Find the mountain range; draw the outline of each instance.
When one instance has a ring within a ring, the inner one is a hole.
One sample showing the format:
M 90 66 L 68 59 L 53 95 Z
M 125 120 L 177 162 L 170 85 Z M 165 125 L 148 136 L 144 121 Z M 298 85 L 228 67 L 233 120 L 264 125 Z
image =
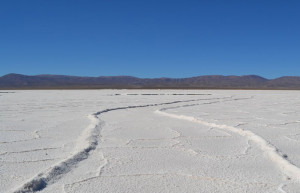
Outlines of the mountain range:
M 37 75 L 31 76 L 11 73 L 0 77 L 0 89 L 4 90 L 5 89 L 296 89 L 296 90 L 300 89 L 300 77 L 296 76 L 288 76 L 272 79 L 267 79 L 256 75 L 236 76 L 232 76 L 212 75 L 183 78 L 140 78 L 129 76 L 110 76 L 88 77 L 75 76 L 57 75 Z

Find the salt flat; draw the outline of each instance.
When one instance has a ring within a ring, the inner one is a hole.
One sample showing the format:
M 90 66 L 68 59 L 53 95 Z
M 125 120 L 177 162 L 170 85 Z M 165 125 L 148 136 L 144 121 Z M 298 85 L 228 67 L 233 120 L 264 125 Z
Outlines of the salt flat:
M 181 192 L 267 192 L 272 193 L 279 192 L 300 192 L 300 91 L 241 91 L 219 90 L 75 90 L 66 91 L 62 90 L 41 91 L 0 91 L 0 192 L 113 192 Z

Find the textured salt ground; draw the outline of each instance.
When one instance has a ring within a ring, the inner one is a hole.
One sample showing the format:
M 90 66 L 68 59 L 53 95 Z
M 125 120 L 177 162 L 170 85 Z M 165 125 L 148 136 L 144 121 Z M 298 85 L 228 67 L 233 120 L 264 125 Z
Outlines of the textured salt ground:
M 85 190 L 92 192 L 102 191 L 123 192 L 137 191 L 150 192 L 156 187 L 155 191 L 175 192 L 184 189 L 188 192 L 202 191 L 217 192 L 223 191 L 228 192 L 243 192 L 250 188 L 254 192 L 260 192 L 262 189 L 265 192 L 277 192 L 277 182 L 273 180 L 275 174 L 280 178 L 279 174 L 273 171 L 273 166 L 259 168 L 258 166 L 268 164 L 268 160 L 256 158 L 256 154 L 262 153 L 255 147 L 251 150 L 247 150 L 249 146 L 248 142 L 238 136 L 204 127 L 202 128 L 194 124 L 187 124 L 180 121 L 172 121 L 176 127 L 170 128 L 170 122 L 166 122 L 160 117 L 153 115 L 145 116 L 149 111 L 143 112 L 143 110 L 138 110 L 140 116 L 136 116 L 136 112 L 132 111 L 113 113 L 109 116 L 103 116 L 102 118 L 107 121 L 102 131 L 102 141 L 99 145 L 99 148 L 86 160 L 79 164 L 78 179 L 74 184 L 67 181 L 74 181 L 74 177 L 77 173 L 76 169 L 65 176 L 62 181 L 62 185 L 58 183 L 42 192 L 48 192 L 63 187 L 65 192 L 82 192 Z M 211 151 L 202 153 L 197 148 L 202 146 L 211 140 L 203 140 L 208 137 L 211 139 L 216 138 L 215 143 L 223 143 L 216 146 L 210 147 Z M 83 162 L 93 162 L 92 159 L 103 161 L 96 166 L 102 166 L 100 176 L 91 171 L 97 171 L 97 167 L 93 169 L 89 165 Z M 144 127 L 144 124 L 153 123 L 154 119 L 159 123 L 159 127 Z M 227 152 L 216 152 L 213 150 L 227 145 Z M 185 134 L 181 134 L 176 128 L 183 128 L 187 128 Z M 141 124 L 135 124 L 132 119 L 139 118 Z M 233 141 L 219 141 L 219 138 L 229 138 Z M 115 116 L 119 117 L 118 122 L 113 119 Z M 82 176 L 82 171 L 85 171 L 86 175 Z M 118 125 L 123 125 L 122 129 Z M 270 176 L 265 176 L 266 172 Z M 198 144 L 192 144 L 196 141 Z M 251 170 L 252 166 L 256 167 Z M 180 185 L 177 181 L 181 181 Z
M 111 93 L 115 93 L 115 91 L 89 91 L 85 92 L 79 91 L 18 91 L 14 94 L 1 97 L 1 107 L 0 111 L 1 117 L 1 129 L 5 131 L 7 138 L 15 138 L 11 135 L 12 131 L 21 132 L 26 129 L 26 136 L 33 135 L 31 139 L 22 138 L 8 142 L 1 143 L 1 153 L 21 151 L 28 151 L 28 155 L 31 156 L 30 150 L 41 148 L 49 148 L 58 147 L 62 149 L 60 155 L 62 159 L 56 160 L 47 152 L 37 160 L 32 159 L 27 162 L 21 162 L 26 160 L 17 161 L 14 165 L 4 162 L 11 157 L 0 158 L 3 162 L 1 163 L 2 169 L 1 189 L 7 191 L 18 186 L 35 175 L 40 171 L 44 171 L 56 163 L 70 155 L 75 144 L 82 131 L 89 123 L 88 114 L 99 111 L 101 109 L 117 107 L 120 105 L 128 105 L 141 104 L 150 102 L 154 102 L 157 98 L 144 97 L 129 101 L 127 97 L 111 97 Z M 160 101 L 170 101 L 167 97 L 166 99 L 160 99 Z
M 217 104 L 212 104 L 208 108 L 204 106 L 201 110 L 187 107 L 179 112 L 171 108 L 166 110 L 174 114 L 193 116 L 198 119 L 221 124 L 225 124 L 232 127 L 238 127 L 244 130 L 248 130 L 253 132 L 264 139 L 273 146 L 275 147 L 279 155 L 284 155 L 282 160 L 287 159 L 289 163 L 287 166 L 281 166 L 281 163 L 277 164 L 279 167 L 283 167 L 283 170 L 290 165 L 294 168 L 291 173 L 295 173 L 293 182 L 285 182 L 278 187 L 280 191 L 285 192 L 284 188 L 289 192 L 297 192 L 296 189 L 299 188 L 299 171 L 300 159 L 299 154 L 297 154 L 299 147 L 299 142 L 297 138 L 299 134 L 299 115 L 300 113 L 298 109 L 299 105 L 297 102 L 290 102 L 299 100 L 299 93 L 295 92 L 287 92 L 294 95 L 292 97 L 279 92 L 275 92 L 259 94 L 260 100 L 245 101 L 245 100 L 234 101 L 233 105 L 231 101 L 222 104 L 222 111 L 217 111 L 221 107 Z M 207 113 L 206 117 L 194 116 L 203 111 Z M 294 100 L 289 100 L 290 97 Z M 236 117 L 233 120 L 232 117 Z
M 8 160 L 21 160 L 23 163 L 14 163 L 19 166 L 15 171 L 11 170 L 14 175 L 9 175 L 7 170 L 9 163 L 1 163 L 0 170 L 6 176 L 0 179 L 1 187 L 7 191 L 22 184 L 26 180 L 61 160 L 55 161 L 41 161 L 44 156 L 38 153 L 41 145 L 50 153 L 53 159 L 57 155 L 68 156 L 77 143 L 77 139 L 90 122 L 85 116 L 102 109 L 137 105 L 154 104 L 173 101 L 195 100 L 201 98 L 211 101 L 184 102 L 185 107 L 177 108 L 179 104 L 140 108 L 122 109 L 101 115 L 101 132 L 98 147 L 90 153 L 87 159 L 82 160 L 73 168 L 53 184 L 48 185 L 42 192 L 98 192 L 102 190 L 106 192 L 174 192 L 232 192 L 297 192 L 298 184 L 285 179 L 282 173 L 257 146 L 241 136 L 216 128 L 211 128 L 180 120 L 175 120 L 160 116 L 154 113 L 158 109 L 162 108 L 175 107 L 170 113 L 189 115 L 209 121 L 228 125 L 233 124 L 251 129 L 253 123 L 264 137 L 280 146 L 290 150 L 289 157 L 296 155 L 299 150 L 291 147 L 293 143 L 298 145 L 297 141 L 274 136 L 278 135 L 297 138 L 296 127 L 289 129 L 290 124 L 281 121 L 297 122 L 297 103 L 285 102 L 284 98 L 297 98 L 297 93 L 285 93 L 269 91 L 262 92 L 252 91 L 205 91 L 213 95 L 202 96 L 182 95 L 135 95 L 123 95 L 121 90 L 120 95 L 115 96 L 113 91 L 72 91 L 45 91 L 33 93 L 19 93 L 23 98 L 9 96 L 0 102 L 5 105 L 0 110 L 2 122 L 1 127 L 8 136 L 16 129 L 30 131 L 33 138 L 28 140 L 21 137 L 14 142 L 2 144 L 0 153 Z M 37 162 L 24 163 L 29 156 L 22 158 L 23 153 L 41 159 Z M 273 113 L 283 115 L 285 119 L 272 118 Z M 251 102 L 244 100 L 229 100 L 230 96 L 234 99 L 252 98 Z M 277 124 L 274 130 L 266 124 Z M 277 108 L 269 111 L 273 105 L 277 104 Z M 137 91 L 148 94 L 150 91 Z M 51 148 L 50 144 L 59 145 Z M 19 169 L 27 172 L 19 173 Z M 154 91 L 159 94 L 163 91 Z M 289 140 L 290 144 L 283 141 Z M 293 162 L 298 160 L 294 157 Z

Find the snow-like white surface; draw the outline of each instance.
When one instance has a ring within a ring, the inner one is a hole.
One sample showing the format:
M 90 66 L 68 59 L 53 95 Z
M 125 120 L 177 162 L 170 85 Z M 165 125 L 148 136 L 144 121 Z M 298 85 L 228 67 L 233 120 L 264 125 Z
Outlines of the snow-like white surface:
M 0 91 L 0 192 L 113 192 L 173 192 L 267 192 L 272 193 L 289 192 L 298 193 L 300 188 L 300 91 L 270 91 L 188 90 L 88 90 L 74 91 L 54 90 L 52 91 Z

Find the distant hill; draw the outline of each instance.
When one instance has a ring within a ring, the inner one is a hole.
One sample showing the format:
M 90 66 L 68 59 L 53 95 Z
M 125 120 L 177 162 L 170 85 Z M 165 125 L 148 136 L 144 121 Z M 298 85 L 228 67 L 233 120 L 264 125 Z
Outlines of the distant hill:
M 300 89 L 300 77 L 290 76 L 282 77 L 274 79 L 267 79 L 256 75 L 238 76 L 230 76 L 214 75 L 185 78 L 155 78 L 151 79 L 147 78 L 140 78 L 128 76 L 110 76 L 88 77 L 57 75 L 40 75 L 30 76 L 19 74 L 8 74 L 0 77 L 0 89 Z

